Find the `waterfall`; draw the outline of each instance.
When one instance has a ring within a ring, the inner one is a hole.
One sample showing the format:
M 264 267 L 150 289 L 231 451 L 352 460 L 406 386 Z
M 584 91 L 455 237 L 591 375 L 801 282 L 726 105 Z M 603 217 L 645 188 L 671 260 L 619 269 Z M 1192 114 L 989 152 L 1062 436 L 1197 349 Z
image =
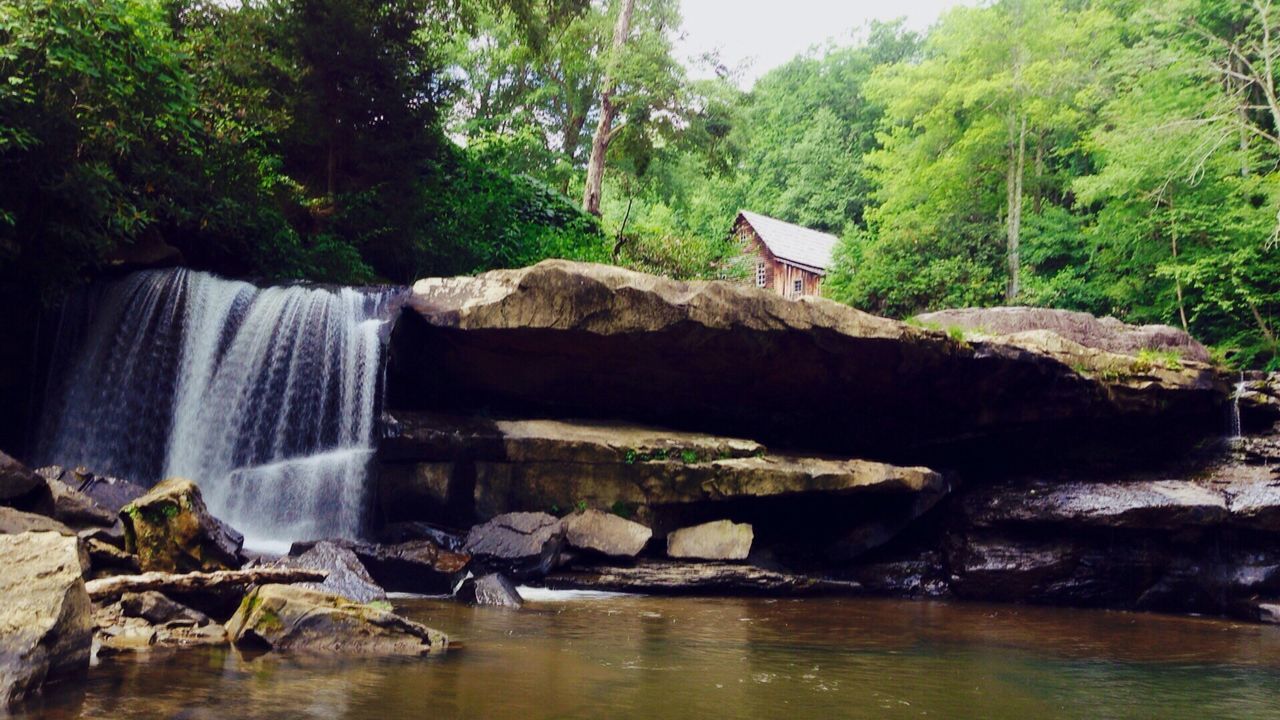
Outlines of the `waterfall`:
M 1240 374 L 1240 378 L 1234 389 L 1232 401 L 1230 439 L 1235 440 L 1242 437 L 1242 428 L 1240 410 L 1240 400 L 1246 388 L 1246 383 L 1243 370 Z
M 93 289 L 63 309 L 36 456 L 42 464 L 76 465 L 149 484 L 165 477 L 182 476 L 198 482 L 212 511 L 245 534 L 250 546 L 274 550 L 296 539 L 358 536 L 365 507 L 365 476 L 372 454 L 375 400 L 378 395 L 382 347 L 398 291 L 294 286 L 264 288 L 182 269 L 144 272 Z

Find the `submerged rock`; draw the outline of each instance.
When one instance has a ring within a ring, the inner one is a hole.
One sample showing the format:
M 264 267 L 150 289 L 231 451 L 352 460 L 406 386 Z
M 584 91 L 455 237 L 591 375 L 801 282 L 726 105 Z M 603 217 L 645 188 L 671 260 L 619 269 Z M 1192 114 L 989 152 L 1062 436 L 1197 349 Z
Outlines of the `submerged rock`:
M 374 604 L 359 604 L 330 593 L 287 585 L 263 585 L 251 591 L 226 626 L 233 643 L 246 648 L 311 653 L 421 655 L 446 650 L 449 641 L 444 634 L 399 616 Z
M 338 539 L 324 541 L 338 548 L 348 550 L 356 557 L 375 583 L 387 591 L 426 594 L 447 594 L 454 588 L 456 575 L 466 568 L 471 559 L 469 555 L 444 549 L 431 540 L 421 539 L 392 544 L 382 544 Z M 321 543 L 309 542 L 294 543 L 290 550 L 291 557 L 301 557 Z
M 468 534 L 465 549 L 485 566 L 503 570 L 518 579 L 545 574 L 557 565 L 564 542 L 564 529 L 560 520 L 546 513 L 519 512 L 500 515 L 485 523 L 472 528 Z
M 745 560 L 749 555 L 754 538 L 753 528 L 750 524 L 733 522 L 729 520 L 719 520 L 675 531 L 667 536 L 667 553 L 670 557 L 709 560 Z
M 568 544 L 573 547 L 615 557 L 634 557 L 642 551 L 652 536 L 652 530 L 642 525 L 611 514 L 592 509 L 572 513 L 563 519 L 563 523 Z
M 52 532 L 30 532 L 0 536 L 0 599 L 0 699 L 0 712 L 8 704 L 38 690 L 42 683 L 88 668 L 93 633 L 90 601 L 82 575 L 87 564 L 75 538 Z
M 858 583 L 775 571 L 747 565 L 716 562 L 684 563 L 669 561 L 642 560 L 627 566 L 595 566 L 560 570 L 544 578 L 547 586 L 554 589 L 579 589 L 671 595 L 694 594 L 752 594 L 785 596 L 825 593 L 852 593 L 860 590 Z
M 242 563 L 240 552 L 244 537 L 208 512 L 198 487 L 190 480 L 171 478 L 160 483 L 145 495 L 126 506 L 120 513 L 124 526 L 127 551 L 138 555 L 141 568 L 145 571 L 177 572 L 226 570 L 239 568 Z
M 324 571 L 329 574 L 322 583 L 305 583 L 301 586 L 333 593 L 358 603 L 365 603 L 386 599 L 386 592 L 373 579 L 354 551 L 330 541 L 320 541 L 298 556 L 281 558 L 277 563 L 282 566 L 311 568 Z
M 514 585 L 503 575 L 496 572 L 477 577 L 469 576 L 461 582 L 455 594 L 456 599 L 469 604 L 513 608 L 519 609 L 523 604 L 523 599 Z

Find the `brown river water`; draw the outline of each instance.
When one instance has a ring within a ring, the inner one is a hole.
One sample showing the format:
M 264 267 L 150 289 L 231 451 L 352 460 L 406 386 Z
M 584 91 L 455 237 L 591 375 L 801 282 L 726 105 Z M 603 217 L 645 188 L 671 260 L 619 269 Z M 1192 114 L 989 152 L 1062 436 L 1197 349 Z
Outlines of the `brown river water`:
M 1098 611 L 868 599 L 663 599 L 625 596 L 553 599 L 534 596 L 522 611 L 471 608 L 440 600 L 402 599 L 395 602 L 401 612 L 450 634 L 463 647 L 426 660 L 241 656 L 232 650 L 160 652 L 103 659 L 83 681 L 51 687 L 43 698 L 18 709 L 20 718 L 341 718 L 379 720 L 390 718 L 761 718 L 795 720 L 838 718 L 1157 718 L 1161 719 L 1280 718 L 1280 628 L 1206 619 Z

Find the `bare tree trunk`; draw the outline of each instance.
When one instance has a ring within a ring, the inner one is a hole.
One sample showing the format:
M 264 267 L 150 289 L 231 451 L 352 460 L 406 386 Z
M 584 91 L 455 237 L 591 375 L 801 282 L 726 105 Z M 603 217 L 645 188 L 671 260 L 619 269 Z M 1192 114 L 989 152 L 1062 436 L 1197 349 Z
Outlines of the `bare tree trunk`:
M 593 139 L 583 199 L 583 211 L 600 216 L 601 196 L 606 154 L 613 135 L 613 122 L 617 113 L 617 109 L 613 102 L 614 86 L 615 80 L 610 73 L 606 73 L 602 82 L 600 118 Z M 631 21 L 636 0 L 622 0 L 622 5 L 614 31 L 612 47 L 612 59 L 615 63 L 620 56 L 630 31 Z
M 1183 290 L 1180 278 L 1175 275 L 1175 290 L 1182 329 L 1187 333 L 1189 329 Z M 1172 256 L 1176 264 L 1179 256 L 1178 243 L 1178 222 L 1174 212 L 1172 198 L 1169 202 L 1170 220 L 1170 231 Z
M 1024 112 L 1019 119 L 1011 120 L 1011 139 L 1006 182 L 1007 192 L 1007 242 L 1008 282 L 1006 300 L 1011 303 L 1017 300 L 1020 290 L 1020 232 L 1023 204 L 1023 184 L 1026 147 L 1027 119 Z M 1016 137 L 1012 137 L 1016 128 Z

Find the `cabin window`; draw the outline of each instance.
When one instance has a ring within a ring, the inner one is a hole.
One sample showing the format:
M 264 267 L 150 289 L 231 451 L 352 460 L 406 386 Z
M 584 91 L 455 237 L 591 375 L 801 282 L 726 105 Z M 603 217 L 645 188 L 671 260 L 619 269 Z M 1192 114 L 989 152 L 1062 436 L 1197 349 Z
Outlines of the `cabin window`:
M 766 264 L 763 262 L 758 262 L 756 270 L 756 286 L 763 289 L 766 285 Z
M 803 279 L 798 279 L 794 281 L 794 292 L 797 296 L 803 294 Z

